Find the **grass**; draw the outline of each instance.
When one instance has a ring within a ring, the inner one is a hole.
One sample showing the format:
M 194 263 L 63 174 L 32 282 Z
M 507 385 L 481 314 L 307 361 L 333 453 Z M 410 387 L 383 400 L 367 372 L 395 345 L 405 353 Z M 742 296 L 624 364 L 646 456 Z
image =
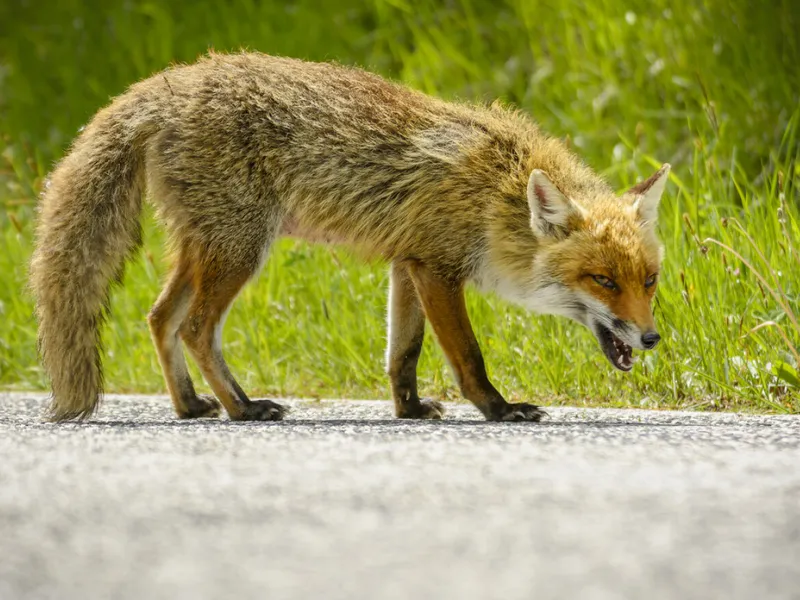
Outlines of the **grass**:
M 660 229 L 667 253 L 655 314 L 665 341 L 626 375 L 610 370 L 590 334 L 567 321 L 530 315 L 497 299 L 470 293 L 469 308 L 494 381 L 511 398 L 532 398 L 549 403 L 799 412 L 797 360 L 798 247 L 800 84 L 800 20 L 790 0 L 759 3 L 674 0 L 593 0 L 578 2 L 460 0 L 447 2 L 391 0 L 312 2 L 111 2 L 45 1 L 36 3 L 10 2 L 0 5 L 0 203 L 0 312 L 5 328 L 0 340 L 0 386 L 41 389 L 47 384 L 37 361 L 32 303 L 25 291 L 26 265 L 31 249 L 35 200 L 48 169 L 92 113 L 132 82 L 175 61 L 190 61 L 211 47 L 221 51 L 247 48 L 314 59 L 356 63 L 447 99 L 504 99 L 530 112 L 549 132 L 569 138 L 574 148 L 621 190 L 666 161 L 675 167 L 662 209 Z M 388 386 L 382 368 L 386 266 L 360 263 L 344 251 L 282 241 L 258 280 L 237 300 L 226 328 L 226 354 L 243 387 L 257 394 L 386 398 Z M 112 318 L 105 332 L 108 390 L 162 392 L 163 385 L 144 319 L 168 268 L 161 229 L 147 216 L 145 249 L 127 271 L 124 288 L 114 292 Z M 456 397 L 445 361 L 429 335 L 420 366 L 421 387 L 428 395 Z

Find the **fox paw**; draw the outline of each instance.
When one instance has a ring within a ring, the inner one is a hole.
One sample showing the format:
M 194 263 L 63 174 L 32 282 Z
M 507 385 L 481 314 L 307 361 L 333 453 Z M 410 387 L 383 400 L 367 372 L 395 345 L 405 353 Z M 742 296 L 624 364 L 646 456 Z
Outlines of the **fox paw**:
M 211 418 L 216 418 L 220 416 L 221 412 L 221 406 L 219 402 L 215 397 L 207 395 L 196 395 L 192 402 L 187 403 L 186 410 L 178 413 L 178 417 L 182 419 Z
M 420 399 L 417 403 L 409 404 L 404 404 L 402 410 L 399 410 L 397 416 L 402 419 L 423 419 L 438 420 L 442 419 L 445 413 L 445 409 L 441 402 L 430 399 Z
M 277 421 L 282 420 L 289 410 L 287 408 L 271 400 L 265 399 L 263 400 L 252 400 L 246 404 L 242 413 L 233 419 L 239 421 Z
M 528 421 L 539 422 L 542 418 L 547 416 L 546 412 L 535 405 L 523 403 L 509 403 L 504 406 L 498 418 L 494 419 L 500 421 Z

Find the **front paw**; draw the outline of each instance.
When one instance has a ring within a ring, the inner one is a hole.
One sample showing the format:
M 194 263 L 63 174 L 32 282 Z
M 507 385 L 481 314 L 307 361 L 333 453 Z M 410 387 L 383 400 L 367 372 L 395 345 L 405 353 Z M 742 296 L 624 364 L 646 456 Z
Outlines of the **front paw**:
M 439 420 L 443 418 L 445 411 L 444 406 L 440 402 L 430 399 L 421 399 L 415 403 L 405 402 L 397 411 L 397 417 L 403 419 L 422 419 Z
M 215 397 L 203 394 L 204 395 L 197 395 L 187 402 L 185 408 L 178 412 L 178 417 L 182 419 L 211 418 L 216 418 L 220 416 L 221 410 L 221 406 L 219 402 Z
M 278 421 L 282 420 L 289 410 L 286 407 L 268 399 L 252 400 L 247 403 L 241 413 L 235 417 L 231 416 L 232 420 L 243 421 Z
M 492 420 L 499 421 L 526 421 L 539 422 L 548 414 L 540 408 L 534 405 L 525 403 L 507 403 L 501 407 Z

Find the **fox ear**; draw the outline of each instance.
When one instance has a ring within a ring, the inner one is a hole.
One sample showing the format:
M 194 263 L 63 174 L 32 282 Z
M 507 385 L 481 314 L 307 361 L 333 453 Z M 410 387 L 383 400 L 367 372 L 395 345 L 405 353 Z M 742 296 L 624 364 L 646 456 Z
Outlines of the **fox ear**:
M 659 203 L 667 182 L 669 172 L 671 168 L 670 164 L 665 163 L 657 172 L 647 179 L 628 190 L 627 194 L 635 196 L 633 207 L 642 222 L 649 224 L 654 224 L 657 220 Z
M 580 208 L 566 196 L 562 194 L 543 171 L 536 169 L 531 172 L 527 188 L 527 194 L 531 215 L 531 226 L 535 233 L 543 235 L 556 235 L 567 230 L 571 218 L 582 213 Z

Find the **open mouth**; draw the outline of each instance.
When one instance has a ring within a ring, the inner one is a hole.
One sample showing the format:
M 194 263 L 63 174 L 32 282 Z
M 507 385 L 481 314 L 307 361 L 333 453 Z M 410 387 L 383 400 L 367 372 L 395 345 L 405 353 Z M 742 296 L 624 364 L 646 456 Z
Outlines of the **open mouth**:
M 633 351 L 632 347 L 623 342 L 606 327 L 601 324 L 596 324 L 596 335 L 600 343 L 602 349 L 608 359 L 614 367 L 622 371 L 630 371 L 634 363 Z

